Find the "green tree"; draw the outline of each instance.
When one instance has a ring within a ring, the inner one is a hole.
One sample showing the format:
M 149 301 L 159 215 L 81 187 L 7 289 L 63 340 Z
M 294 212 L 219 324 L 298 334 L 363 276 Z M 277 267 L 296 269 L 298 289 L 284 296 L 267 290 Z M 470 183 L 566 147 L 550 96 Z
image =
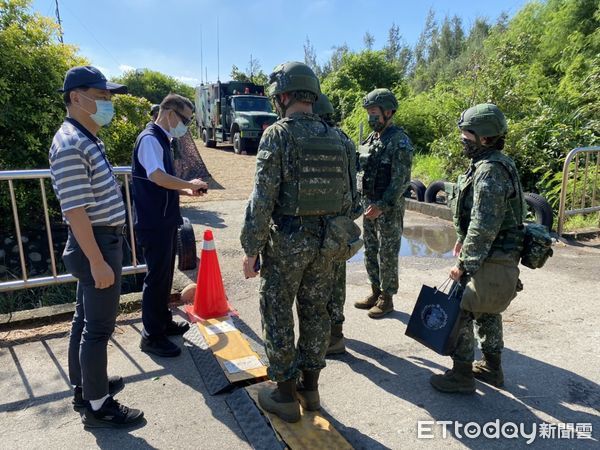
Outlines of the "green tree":
M 116 166 L 130 166 L 133 147 L 138 134 L 142 131 L 149 120 L 148 110 L 150 110 L 151 104 L 146 98 L 129 95 L 115 95 L 113 99 L 115 110 L 115 116 L 108 127 L 101 129 L 99 135 L 105 144 L 108 157 L 112 164 Z
M 148 69 L 139 69 L 125 72 L 122 76 L 113 78 L 114 82 L 127 85 L 129 94 L 138 97 L 146 98 L 151 104 L 158 104 L 170 93 L 175 93 L 186 97 L 193 101 L 195 97 L 194 88 L 171 77 L 160 72 Z
M 48 168 L 48 152 L 53 136 L 65 116 L 65 108 L 61 96 L 57 91 L 62 85 L 65 73 L 71 67 L 86 63 L 85 59 L 78 56 L 75 47 L 58 43 L 58 28 L 50 19 L 31 13 L 29 0 L 0 0 L 0 170 Z M 25 182 L 15 182 L 16 194 L 21 222 L 25 224 L 35 221 L 39 224 L 42 203 L 38 187 Z M 9 197 L 5 182 L 1 182 L 0 197 L 0 230 L 13 229 Z
M 247 67 L 245 72 L 242 72 L 236 65 L 232 65 L 230 76 L 231 80 L 236 81 L 245 82 L 249 82 L 265 86 L 268 82 L 268 76 L 262 71 L 261 66 L 259 61 L 250 55 L 250 59 Z

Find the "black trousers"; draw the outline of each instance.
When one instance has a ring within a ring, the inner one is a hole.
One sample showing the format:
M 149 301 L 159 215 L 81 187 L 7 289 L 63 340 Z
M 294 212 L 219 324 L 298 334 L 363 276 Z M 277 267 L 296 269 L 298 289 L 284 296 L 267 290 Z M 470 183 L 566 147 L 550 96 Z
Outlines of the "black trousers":
M 142 319 L 144 328 L 142 332 L 143 337 L 150 339 L 165 335 L 166 328 L 172 319 L 172 314 L 168 307 L 168 303 L 172 286 L 176 251 L 177 226 L 154 230 L 137 230 L 137 240 L 142 248 L 147 267 L 147 273 L 144 280 L 142 299 Z
M 63 254 L 63 260 L 68 271 L 78 279 L 76 301 L 76 308 L 71 327 L 68 356 L 69 376 L 71 384 L 83 387 L 83 399 L 92 400 L 100 399 L 108 393 L 107 360 L 107 347 L 109 339 L 114 330 L 119 304 L 121 285 L 122 255 L 122 234 L 115 232 L 111 233 L 101 232 L 95 229 L 94 237 L 105 260 L 114 272 L 115 280 L 113 285 L 104 289 L 96 289 L 89 262 L 72 233 L 68 233 L 68 239 Z

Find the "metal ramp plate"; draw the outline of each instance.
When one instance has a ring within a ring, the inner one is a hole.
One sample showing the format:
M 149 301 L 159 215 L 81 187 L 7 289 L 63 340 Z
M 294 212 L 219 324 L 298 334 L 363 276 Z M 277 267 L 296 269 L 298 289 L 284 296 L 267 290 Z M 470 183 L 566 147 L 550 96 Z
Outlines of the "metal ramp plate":
M 229 317 L 223 317 L 215 319 L 202 320 L 190 328 L 185 337 L 190 344 L 188 348 L 211 396 L 231 389 L 236 385 L 242 385 L 266 379 L 266 366 L 257 353 L 253 350 L 248 342 Z

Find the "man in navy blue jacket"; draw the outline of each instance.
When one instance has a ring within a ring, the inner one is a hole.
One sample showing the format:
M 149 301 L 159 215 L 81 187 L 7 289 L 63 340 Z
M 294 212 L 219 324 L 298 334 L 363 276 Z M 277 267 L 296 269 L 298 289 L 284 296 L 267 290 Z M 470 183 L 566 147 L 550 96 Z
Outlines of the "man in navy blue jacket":
M 188 323 L 174 321 L 167 305 L 172 285 L 176 249 L 177 229 L 182 223 L 179 205 L 179 195 L 203 195 L 207 188 L 207 184 L 198 178 L 187 182 L 174 176 L 173 157 L 171 147 L 171 141 L 184 135 L 193 119 L 194 106 L 190 100 L 177 94 L 170 94 L 161 101 L 158 117 L 154 123 L 149 123 L 136 140 L 132 158 L 133 194 L 137 239 L 143 250 L 148 270 L 144 282 L 142 301 L 142 319 L 144 325 L 140 347 L 142 351 L 165 357 L 179 356 L 181 349 L 166 336 L 182 335 L 190 328 Z

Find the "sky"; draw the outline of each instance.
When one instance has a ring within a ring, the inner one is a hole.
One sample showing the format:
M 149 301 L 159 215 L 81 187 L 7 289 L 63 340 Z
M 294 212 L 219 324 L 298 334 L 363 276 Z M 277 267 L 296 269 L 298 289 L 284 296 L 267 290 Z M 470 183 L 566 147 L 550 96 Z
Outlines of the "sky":
M 233 65 L 244 71 L 251 57 L 257 59 L 263 71 L 268 74 L 280 62 L 304 60 L 304 45 L 308 36 L 316 52 L 318 62 L 322 64 L 328 60 L 333 47 L 346 43 L 351 50 L 364 49 L 363 37 L 367 31 L 375 38 L 373 49 L 380 49 L 385 45 L 389 28 L 394 24 L 398 26 L 406 43 L 413 46 L 423 28 L 429 8 L 433 9 L 439 22 L 446 16 L 459 15 L 467 31 L 478 16 L 493 22 L 503 11 L 512 17 L 529 0 L 380 0 L 376 1 L 358 0 L 246 0 L 58 0 L 65 42 L 78 46 L 80 54 L 110 77 L 121 75 L 126 70 L 146 68 L 165 73 L 193 86 L 205 81 L 228 80 Z M 55 0 L 33 0 L 31 9 L 45 16 L 55 17 Z

